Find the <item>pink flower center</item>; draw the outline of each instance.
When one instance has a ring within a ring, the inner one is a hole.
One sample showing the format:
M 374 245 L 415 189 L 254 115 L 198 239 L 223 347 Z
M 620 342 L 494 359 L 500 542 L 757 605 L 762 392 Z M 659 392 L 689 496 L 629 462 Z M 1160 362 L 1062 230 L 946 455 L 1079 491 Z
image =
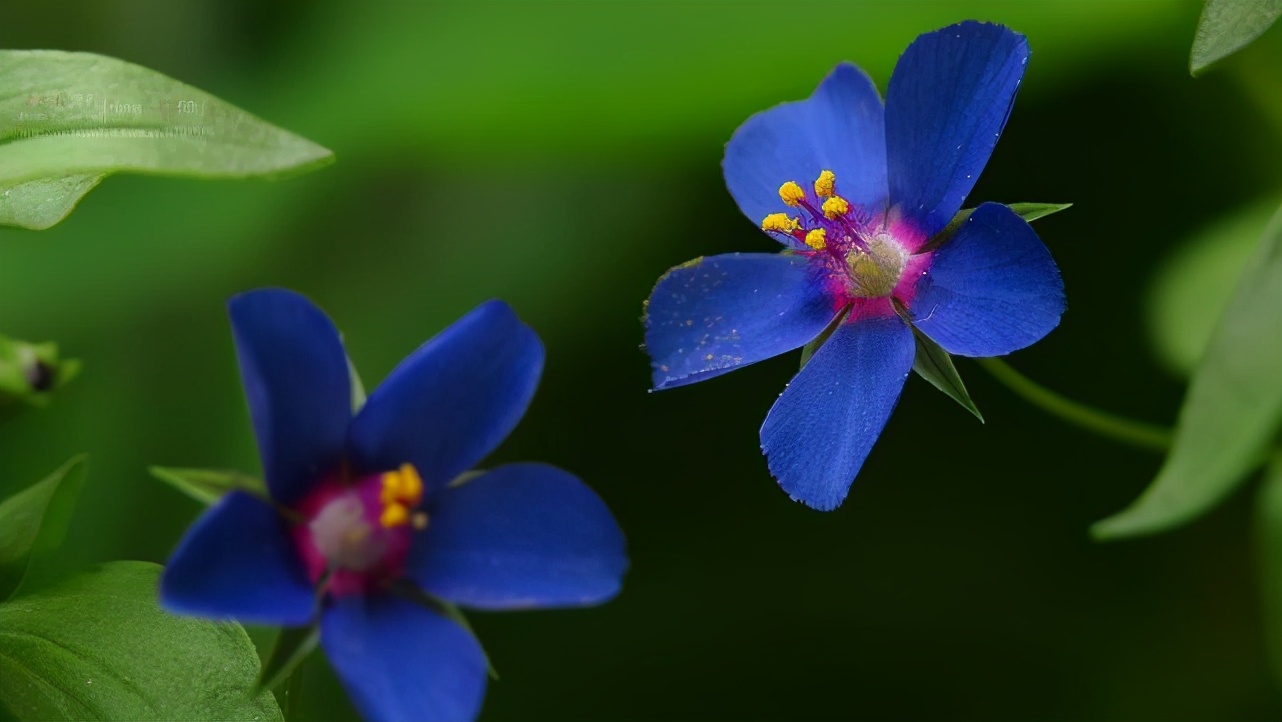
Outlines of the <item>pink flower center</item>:
M 422 482 L 413 466 L 405 463 L 399 470 L 359 478 L 348 484 L 340 478 L 327 479 L 298 506 L 302 519 L 293 529 L 293 538 L 313 583 L 323 584 L 323 591 L 335 595 L 368 593 L 401 576 L 414 531 L 427 527 L 427 514 L 415 510 L 422 500 L 423 492 Z
M 794 181 L 787 181 L 780 187 L 779 195 L 785 205 L 795 209 L 797 214 L 772 213 L 762 220 L 762 230 L 788 236 L 799 254 L 810 258 L 822 271 L 830 292 L 840 307 L 868 306 L 870 300 L 895 298 L 906 305 L 911 299 L 916 281 L 929 267 L 929 254 L 915 255 L 925 240 L 910 224 L 899 220 L 893 212 L 873 214 L 838 195 L 835 174 L 825 169 L 814 182 L 812 195 Z M 889 308 L 889 304 L 883 301 L 872 305 Z

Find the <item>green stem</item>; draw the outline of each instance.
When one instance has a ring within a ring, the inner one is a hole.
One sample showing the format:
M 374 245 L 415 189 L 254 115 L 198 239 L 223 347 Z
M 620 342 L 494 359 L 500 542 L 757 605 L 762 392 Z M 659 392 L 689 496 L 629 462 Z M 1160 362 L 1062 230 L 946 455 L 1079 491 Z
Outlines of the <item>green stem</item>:
M 299 718 L 301 708 L 299 703 L 303 682 L 303 667 L 307 660 L 302 660 L 290 673 L 285 685 L 285 692 L 282 707 L 282 716 L 288 722 L 292 722 Z
M 996 379 L 1033 405 L 1072 424 L 1103 436 L 1139 447 L 1164 452 L 1171 447 L 1173 433 L 1170 429 L 1117 415 L 1071 400 L 1038 384 L 1020 373 L 998 358 L 981 358 L 976 361 Z

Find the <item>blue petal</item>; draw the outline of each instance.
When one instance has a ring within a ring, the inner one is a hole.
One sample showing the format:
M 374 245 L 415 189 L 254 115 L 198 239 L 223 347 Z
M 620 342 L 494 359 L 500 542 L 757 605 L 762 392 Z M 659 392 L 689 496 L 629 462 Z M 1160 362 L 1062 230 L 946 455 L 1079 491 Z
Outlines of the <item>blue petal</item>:
M 727 187 L 743 212 L 757 225 L 767 214 L 791 210 L 782 204 L 777 190 L 785 181 L 795 181 L 811 194 L 811 185 L 822 170 L 832 170 L 836 175 L 838 192 L 853 203 L 869 208 L 881 205 L 887 197 L 885 129 L 883 105 L 874 84 L 862 70 L 849 63 L 838 65 L 807 100 L 785 103 L 752 116 L 740 126 L 727 145 L 723 166 Z
M 652 359 L 654 388 L 664 389 L 697 382 L 796 349 L 821 334 L 837 313 L 820 280 L 814 276 L 806 257 L 783 254 L 729 254 L 698 259 L 670 270 L 658 282 L 647 304 L 645 346 Z
M 356 473 L 375 473 L 396 468 L 407 461 L 415 466 L 429 488 L 439 488 L 472 467 L 500 444 L 518 423 L 534 395 L 543 366 L 544 349 L 537 335 L 517 317 L 508 304 L 495 300 L 480 305 L 416 350 L 371 394 L 351 426 L 348 439 L 349 458 Z
M 344 438 L 351 415 L 350 379 L 346 356 L 338 333 L 331 321 L 306 298 L 290 290 L 267 289 L 232 297 L 228 305 L 244 389 L 249 405 L 268 488 L 275 500 L 287 505 L 298 501 L 322 476 L 341 465 Z
M 988 202 L 975 210 L 952 238 L 933 254 L 927 274 L 919 279 L 911 308 L 915 326 L 950 353 L 966 356 L 994 356 L 1010 353 L 1040 340 L 1057 326 L 1065 308 L 1064 285 L 1051 255 L 1029 224 L 1006 206 Z
M 812 357 L 772 407 L 761 430 L 761 442 L 770 470 L 782 487 L 793 499 L 819 510 L 831 510 L 839 506 L 894 409 L 914 360 L 915 344 L 911 329 L 896 316 L 843 323 Z
M 600 603 L 616 595 L 628 564 L 623 534 L 602 499 L 570 473 L 548 465 L 525 463 L 498 467 L 465 484 L 442 491 L 432 500 L 427 531 L 417 535 L 407 566 L 407 575 L 431 594 L 463 606 L 488 609 L 582 606 Z
M 887 88 L 886 135 L 888 153 L 890 197 L 928 238 L 943 229 L 960 207 L 986 164 L 1009 115 L 1030 52 L 1025 37 L 1002 26 L 968 21 L 917 37 L 902 55 Z
M 367 596 L 354 595 L 337 598 L 322 615 L 321 642 L 326 655 L 358 711 L 366 722 L 412 721 L 417 722 L 460 722 L 476 719 L 484 696 L 487 670 L 483 651 L 471 634 L 451 620 L 389 593 Z
M 315 606 L 315 593 L 290 538 L 285 521 L 272 506 L 244 492 L 234 490 L 205 512 L 189 531 L 171 557 L 162 575 L 159 594 L 161 607 L 173 613 L 265 625 L 303 625 L 311 620 Z

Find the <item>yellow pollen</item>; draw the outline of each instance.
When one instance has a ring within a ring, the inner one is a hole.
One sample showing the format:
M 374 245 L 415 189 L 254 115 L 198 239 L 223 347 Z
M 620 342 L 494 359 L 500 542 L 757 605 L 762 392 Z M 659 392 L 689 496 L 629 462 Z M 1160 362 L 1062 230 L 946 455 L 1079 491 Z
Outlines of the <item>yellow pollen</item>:
M 838 196 L 833 196 L 826 199 L 822 205 L 822 211 L 827 219 L 834 220 L 847 213 L 850 207 L 848 202 L 844 199 Z
M 380 522 L 383 527 L 388 528 L 392 528 L 406 524 L 410 520 L 410 516 L 407 507 L 398 503 L 394 503 L 386 505 L 380 517 Z
M 807 233 L 805 237 L 805 244 L 816 250 L 824 250 L 826 247 L 826 233 L 824 229 L 816 229 Z
M 764 231 L 775 231 L 788 233 L 800 227 L 799 219 L 795 218 L 790 218 L 786 213 L 776 213 L 766 216 L 763 220 L 761 226 Z
M 833 196 L 835 192 L 835 174 L 829 170 L 823 170 L 814 183 L 814 189 L 817 196 L 821 198 L 827 198 Z
M 409 509 L 419 504 L 422 500 L 424 488 L 421 478 L 413 465 L 405 463 L 398 470 L 384 473 L 379 498 L 385 508 L 380 517 L 380 523 L 387 528 L 403 525 L 410 522 Z
M 779 189 L 779 194 L 783 202 L 789 206 L 798 207 L 805 198 L 805 194 L 802 188 L 796 183 L 792 181 L 788 181 L 781 185 Z

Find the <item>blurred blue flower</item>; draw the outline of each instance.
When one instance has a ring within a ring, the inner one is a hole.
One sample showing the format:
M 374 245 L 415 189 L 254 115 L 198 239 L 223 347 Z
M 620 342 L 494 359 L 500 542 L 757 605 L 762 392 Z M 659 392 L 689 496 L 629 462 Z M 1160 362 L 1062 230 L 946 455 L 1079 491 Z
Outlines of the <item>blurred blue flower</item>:
M 1006 205 L 983 203 L 940 246 L 938 237 L 958 212 L 989 157 L 1010 113 L 1029 53 L 1025 37 L 1000 26 L 968 21 L 920 36 L 904 52 L 889 83 L 885 105 L 868 76 L 852 64 L 839 65 L 807 100 L 786 103 L 752 116 L 736 131 L 725 150 L 724 171 L 728 189 L 743 212 L 786 247 L 781 254 L 731 254 L 698 259 L 670 270 L 658 282 L 647 304 L 646 339 L 656 390 L 702 381 L 827 337 L 770 410 L 759 436 L 770 470 L 790 497 L 824 511 L 839 506 L 894 408 L 915 359 L 914 327 L 950 353 L 966 356 L 1000 356 L 1036 342 L 1056 327 L 1065 305 L 1062 282 L 1050 254 L 1030 226 Z
M 551 466 L 524 463 L 501 466 L 473 477 L 461 477 L 500 443 L 520 420 L 535 391 L 545 355 L 539 338 L 500 300 L 484 303 L 412 353 L 354 415 L 347 357 L 333 322 L 301 295 L 281 290 L 262 290 L 232 298 L 229 309 L 241 372 L 271 500 L 237 491 L 227 495 L 196 522 L 174 553 L 161 581 L 161 605 L 174 613 L 271 625 L 306 625 L 319 621 L 321 645 L 359 711 L 369 720 L 467 720 L 478 714 L 486 683 L 486 660 L 475 638 L 455 621 L 415 603 L 403 585 L 462 607 L 490 610 L 591 605 L 613 598 L 627 566 L 623 536 L 603 501 L 573 475 Z

